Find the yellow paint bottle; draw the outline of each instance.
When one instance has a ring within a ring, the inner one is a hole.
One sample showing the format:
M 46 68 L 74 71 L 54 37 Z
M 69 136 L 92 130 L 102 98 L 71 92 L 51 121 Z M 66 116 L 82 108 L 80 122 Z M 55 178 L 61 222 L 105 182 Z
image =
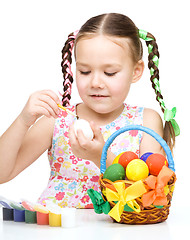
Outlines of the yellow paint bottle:
M 49 211 L 49 225 L 52 227 L 60 227 L 61 225 L 61 208 L 57 205 L 53 203 L 47 203 L 46 207 Z
M 49 225 L 52 227 L 60 227 L 61 225 L 61 214 L 57 214 L 57 213 L 50 212 L 49 215 Z

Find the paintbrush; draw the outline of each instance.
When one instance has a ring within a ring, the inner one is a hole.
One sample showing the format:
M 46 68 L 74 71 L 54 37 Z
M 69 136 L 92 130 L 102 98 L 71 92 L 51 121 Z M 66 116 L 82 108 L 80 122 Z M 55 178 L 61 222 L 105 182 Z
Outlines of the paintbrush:
M 74 116 L 78 119 L 80 118 L 74 113 L 70 111 L 65 107 L 61 106 L 63 105 L 58 104 L 58 107 L 67 112 Z

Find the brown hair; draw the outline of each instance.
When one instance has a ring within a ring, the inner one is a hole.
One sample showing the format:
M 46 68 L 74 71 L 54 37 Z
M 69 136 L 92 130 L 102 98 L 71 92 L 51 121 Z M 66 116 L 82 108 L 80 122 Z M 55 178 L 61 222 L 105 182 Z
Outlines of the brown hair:
M 141 41 L 139 37 L 139 30 L 130 18 L 124 15 L 115 13 L 109 13 L 96 16 L 89 19 L 80 29 L 75 40 L 74 33 L 70 34 L 69 38 L 66 42 L 64 47 L 62 51 L 62 56 L 63 60 L 61 64 L 64 77 L 65 80 L 65 74 L 69 75 L 70 85 L 67 80 L 63 82 L 64 87 L 63 102 L 64 106 L 68 105 L 71 97 L 68 91 L 69 87 L 71 93 L 71 85 L 73 81 L 72 74 L 68 73 L 67 69 L 70 69 L 70 65 L 72 61 L 71 54 L 71 50 L 73 46 L 73 42 L 75 41 L 75 46 L 81 38 L 89 37 L 102 34 L 107 36 L 114 37 L 125 38 L 130 41 L 129 48 L 130 46 L 132 56 L 135 63 L 142 59 L 143 53 L 143 49 Z M 159 71 L 158 66 L 152 58 L 156 55 L 159 60 L 159 55 L 158 48 L 155 37 L 149 33 L 147 35 L 150 39 L 146 40 L 147 46 L 151 45 L 151 50 L 148 57 L 148 65 L 149 69 L 153 69 L 152 74 L 150 79 L 154 90 L 156 94 L 156 98 L 159 103 L 161 107 L 162 113 L 166 109 L 163 101 L 163 97 L 159 88 Z M 173 127 L 171 122 L 166 122 L 164 128 L 164 138 L 172 150 L 175 144 L 175 136 Z M 155 78 L 157 81 L 155 84 Z

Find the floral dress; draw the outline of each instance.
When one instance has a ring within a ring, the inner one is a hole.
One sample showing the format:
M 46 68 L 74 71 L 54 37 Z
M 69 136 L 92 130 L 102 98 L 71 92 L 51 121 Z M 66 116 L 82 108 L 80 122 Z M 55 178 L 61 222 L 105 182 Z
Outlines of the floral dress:
M 55 124 L 51 149 L 48 150 L 48 156 L 51 169 L 51 172 L 48 184 L 46 188 L 38 200 L 42 205 L 46 205 L 48 200 L 62 207 L 93 208 L 92 203 L 87 193 L 87 189 L 91 188 L 97 191 L 100 191 L 98 181 L 100 173 L 100 169 L 92 161 L 79 158 L 74 155 L 71 148 L 68 136 L 69 127 L 76 119 L 75 117 L 66 111 L 60 110 L 59 117 L 56 119 Z M 102 133 L 105 141 L 107 140 L 110 135 L 122 127 L 131 124 L 143 125 L 143 108 L 124 104 L 124 109 L 120 116 L 110 123 L 100 127 Z M 132 151 L 139 155 L 139 147 L 142 137 L 142 131 L 130 130 L 132 131 L 125 132 L 119 135 L 110 146 L 110 150 L 116 155 L 126 151 Z M 76 105 L 68 107 L 69 111 L 76 113 Z

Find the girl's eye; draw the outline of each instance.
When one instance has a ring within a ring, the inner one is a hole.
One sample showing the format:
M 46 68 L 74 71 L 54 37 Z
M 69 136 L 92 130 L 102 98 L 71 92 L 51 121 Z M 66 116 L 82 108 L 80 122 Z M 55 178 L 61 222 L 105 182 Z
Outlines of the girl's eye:
M 117 72 L 110 73 L 106 72 L 105 73 L 104 71 L 105 75 L 110 76 L 110 77 L 115 75 Z
M 81 71 L 79 72 L 83 75 L 87 75 L 91 73 L 91 71 Z

